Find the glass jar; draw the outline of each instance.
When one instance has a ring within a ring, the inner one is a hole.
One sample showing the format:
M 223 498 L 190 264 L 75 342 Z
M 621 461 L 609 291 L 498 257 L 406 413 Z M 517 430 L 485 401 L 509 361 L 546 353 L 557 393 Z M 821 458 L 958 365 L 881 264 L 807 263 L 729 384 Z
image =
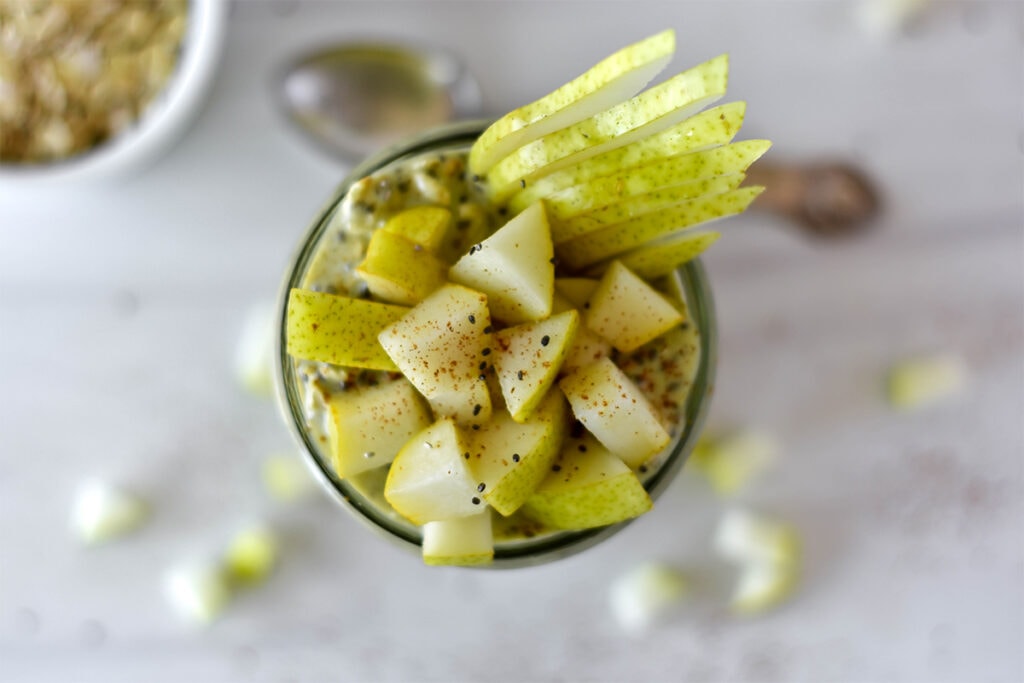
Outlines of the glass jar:
M 317 250 L 343 199 L 357 181 L 390 165 L 427 153 L 467 150 L 488 124 L 484 121 L 470 121 L 442 126 L 385 149 L 357 166 L 345 179 L 320 213 L 303 239 L 287 270 L 276 311 L 276 373 L 278 399 L 284 418 L 302 450 L 315 475 L 333 497 L 372 530 L 398 544 L 416 552 L 421 551 L 421 534 L 418 528 L 390 509 L 381 496 L 375 499 L 358 482 L 341 479 L 335 474 L 322 437 L 310 424 L 295 360 L 286 354 L 285 321 L 288 292 L 295 287 L 302 287 Z M 712 393 L 717 351 L 715 317 L 709 282 L 698 258 L 677 269 L 674 275 L 688 307 L 689 321 L 699 330 L 699 359 L 682 414 L 686 422 L 677 427 L 672 441 L 656 465 L 641 477 L 653 500 L 666 488 L 684 464 L 701 431 Z M 534 565 L 562 558 L 592 546 L 624 528 L 629 521 L 605 527 L 578 531 L 557 531 L 514 540 L 496 541 L 493 564 L 482 566 L 501 568 Z M 656 507 L 649 514 L 658 514 Z

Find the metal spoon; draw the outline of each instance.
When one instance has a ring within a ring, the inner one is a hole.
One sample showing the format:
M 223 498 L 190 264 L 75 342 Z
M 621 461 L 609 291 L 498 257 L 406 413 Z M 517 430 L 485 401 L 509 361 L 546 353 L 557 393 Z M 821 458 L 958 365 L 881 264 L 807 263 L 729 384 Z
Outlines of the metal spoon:
M 305 56 L 287 68 L 280 84 L 280 96 L 287 115 L 317 146 L 348 161 L 357 160 L 405 136 L 447 121 L 479 117 L 481 104 L 480 87 L 461 61 L 446 52 L 435 48 L 375 42 L 363 42 L 327 48 Z M 767 187 L 752 207 L 788 218 L 804 235 L 816 237 L 839 237 L 855 234 L 868 226 L 879 210 L 879 195 L 864 173 L 843 162 L 814 163 L 761 161 L 748 170 L 748 182 Z
M 479 117 L 482 98 L 478 84 L 460 60 L 445 51 L 431 47 L 372 42 L 359 42 L 319 50 L 301 58 L 286 68 L 280 83 L 279 96 L 286 114 L 317 146 L 349 162 L 355 161 L 403 137 L 451 120 Z

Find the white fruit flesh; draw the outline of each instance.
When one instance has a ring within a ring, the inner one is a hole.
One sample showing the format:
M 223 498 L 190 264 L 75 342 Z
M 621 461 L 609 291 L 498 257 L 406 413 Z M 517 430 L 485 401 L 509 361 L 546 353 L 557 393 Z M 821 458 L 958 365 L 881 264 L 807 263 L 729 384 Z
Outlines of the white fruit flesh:
M 616 579 L 610 589 L 610 607 L 613 615 L 624 629 L 633 632 L 642 632 L 667 617 L 672 610 L 681 603 L 686 596 L 688 589 L 686 577 L 677 569 L 664 563 L 650 562 L 638 566 Z
M 643 92 L 631 99 L 568 127 L 549 134 L 521 147 L 494 166 L 487 174 L 488 190 L 495 201 L 503 201 L 529 185 L 534 179 L 634 141 L 660 132 L 696 113 L 725 94 L 728 76 L 728 57 L 723 55 L 697 66 Z
M 603 358 L 576 370 L 560 380 L 559 385 L 569 401 L 574 415 L 601 443 L 631 468 L 638 468 L 668 445 L 670 436 L 661 423 L 658 414 L 639 388 L 608 358 Z
M 72 507 L 71 518 L 72 529 L 83 543 L 94 544 L 110 540 L 129 533 L 137 529 L 145 523 L 149 516 L 150 510 L 149 505 L 141 498 L 118 487 L 98 479 L 88 479 L 80 485 L 75 495 Z
M 468 435 L 469 464 L 475 478 L 483 486 L 482 497 L 501 514 L 507 516 L 515 512 L 525 501 L 548 472 L 561 447 L 566 426 L 567 408 L 564 399 L 558 391 L 551 391 L 533 416 L 523 422 L 517 422 L 506 412 L 497 413 L 488 424 Z
M 555 529 L 587 529 L 612 524 L 636 517 L 650 509 L 652 505 L 650 498 L 637 477 L 624 463 L 589 435 L 585 435 L 582 439 L 568 439 L 548 474 L 524 505 L 524 510 L 532 518 Z
M 487 421 L 491 412 L 490 396 L 480 368 L 486 362 L 492 345 L 487 297 L 481 293 L 459 285 L 446 284 L 379 334 L 380 345 L 405 376 L 427 399 L 436 416 L 454 417 L 460 425 L 478 424 Z
M 292 289 L 288 300 L 286 330 L 287 353 L 296 358 L 350 367 L 394 371 L 398 369 L 380 345 L 378 335 L 383 329 L 406 314 L 409 309 L 405 307 L 307 290 Z
M 552 386 L 574 341 L 579 323 L 579 314 L 574 310 L 569 310 L 536 323 L 526 323 L 499 331 L 495 335 L 494 369 L 499 381 L 503 398 L 509 412 L 514 420 L 523 421 L 529 417 Z
M 488 510 L 474 515 L 449 520 L 428 522 L 423 525 L 422 556 L 426 565 L 442 565 L 475 566 L 488 563 L 493 559 L 494 549 L 491 515 Z
M 671 208 L 645 214 L 618 224 L 607 226 L 578 236 L 557 246 L 558 258 L 571 268 L 581 269 L 645 245 L 653 244 L 657 240 L 670 238 L 679 232 L 698 225 L 740 213 L 745 210 L 764 188 L 760 187 L 742 187 L 729 192 L 685 201 Z
M 673 30 L 666 30 L 616 52 L 589 69 L 585 73 L 538 100 L 515 110 L 500 118 L 485 131 L 474 146 L 469 160 L 471 172 L 478 175 L 486 173 L 497 162 L 520 147 L 544 135 L 573 124 L 630 98 L 638 92 L 668 64 L 675 50 L 675 36 Z
M 551 196 L 560 191 L 598 178 L 616 174 L 638 166 L 690 152 L 716 147 L 731 141 L 740 129 L 744 118 L 746 105 L 742 102 L 733 102 L 709 109 L 685 120 L 662 132 L 586 159 L 544 176 L 516 193 L 507 204 L 514 213 L 520 211 L 539 199 Z
M 397 512 L 416 524 L 464 517 L 482 512 L 484 505 L 465 457 L 467 450 L 463 434 L 451 419 L 442 419 L 411 438 L 392 463 L 384 488 L 384 497 Z
M 339 478 L 348 478 L 365 471 L 391 463 L 399 451 L 412 436 L 429 426 L 433 421 L 430 411 L 412 384 L 403 377 L 380 385 L 349 390 L 335 394 L 328 401 L 328 433 L 334 467 Z
M 554 278 L 553 247 L 546 215 L 542 204 L 537 203 L 515 217 L 484 241 L 476 245 L 451 268 L 449 275 L 451 280 L 486 294 L 491 313 L 495 319 L 511 324 L 543 319 L 550 314 Z
M 624 352 L 631 352 L 684 321 L 684 316 L 665 297 L 619 262 L 615 261 L 609 267 L 589 300 L 583 316 L 584 324 L 591 330 L 610 342 L 615 349 Z
M 581 324 L 577 326 L 573 342 L 562 363 L 561 372 L 568 373 L 578 368 L 602 358 L 610 355 L 612 349 L 611 344 Z M 553 303 L 553 313 L 559 313 L 584 307 L 585 301 L 576 307 L 556 290 Z M 596 286 L 597 280 L 584 280 L 580 281 L 591 282 Z

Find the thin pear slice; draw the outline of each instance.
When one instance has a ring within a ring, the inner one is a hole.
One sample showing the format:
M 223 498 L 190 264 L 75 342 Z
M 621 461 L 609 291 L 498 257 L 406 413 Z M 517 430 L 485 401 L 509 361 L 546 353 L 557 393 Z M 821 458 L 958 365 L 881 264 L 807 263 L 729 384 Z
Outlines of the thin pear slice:
M 567 188 L 665 158 L 716 147 L 730 142 L 740 130 L 744 119 L 746 104 L 742 102 L 732 102 L 715 107 L 695 115 L 673 126 L 662 132 L 590 158 L 544 176 L 518 192 L 509 200 L 508 205 L 513 212 L 520 211 L 539 199 L 547 197 Z
M 579 270 L 664 238 L 697 225 L 743 212 L 765 188 L 758 186 L 741 188 L 717 195 L 685 201 L 673 207 L 641 215 L 636 218 L 580 235 L 559 245 L 556 251 L 560 260 L 569 268 Z
M 486 421 L 491 413 L 490 396 L 481 366 L 486 367 L 492 344 L 487 297 L 482 293 L 454 284 L 446 284 L 379 333 L 380 344 L 397 367 L 428 401 L 436 416 L 453 417 L 460 425 L 471 426 Z
M 415 207 L 400 212 L 388 220 L 383 227 L 383 231 L 396 234 L 420 246 L 431 253 L 437 253 L 442 246 L 447 236 L 452 220 L 451 211 L 445 207 L 428 205 Z
M 610 342 L 617 350 L 628 353 L 633 351 L 684 321 L 684 316 L 661 294 L 620 262 L 615 261 L 609 267 L 589 300 L 589 305 L 584 312 L 583 321 L 588 328 Z
M 373 233 L 368 245 L 365 258 L 354 271 L 363 279 L 374 298 L 385 302 L 411 306 L 417 303 L 444 284 L 448 265 L 421 246 L 399 234 L 385 230 L 378 230 Z
M 415 434 L 429 426 L 433 420 L 429 409 L 411 383 L 402 377 L 391 382 L 339 392 L 331 396 L 327 404 L 328 413 L 327 428 L 334 468 L 339 477 L 348 478 L 365 471 L 391 463 L 404 444 Z
M 494 166 L 487 174 L 488 191 L 493 200 L 500 201 L 507 199 L 539 177 L 642 138 L 658 133 L 687 118 L 724 96 L 728 78 L 728 56 L 722 55 L 683 72 L 643 92 L 631 99 L 575 124 L 549 134 L 519 148 Z
M 608 358 L 603 358 L 576 370 L 560 380 L 559 386 L 569 401 L 574 416 L 607 448 L 631 468 L 637 469 L 669 444 L 670 436 L 661 423 L 658 413 L 640 389 Z
M 449 271 L 450 280 L 487 294 L 491 316 L 509 325 L 546 318 L 550 313 L 554 276 L 553 249 L 547 217 L 542 203 L 538 202 L 512 219 L 482 242 L 472 247 Z
M 648 193 L 661 188 L 743 172 L 771 147 L 770 140 L 746 140 L 705 150 L 695 151 L 655 160 L 573 186 L 548 195 L 545 200 L 549 215 L 564 220 L 585 212 L 616 203 L 626 198 Z
M 652 508 L 652 501 L 635 474 L 620 460 L 587 433 L 580 439 L 568 439 L 549 473 L 523 505 L 523 511 L 527 516 L 552 528 L 572 530 L 592 528 L 616 523 L 639 516 Z
M 650 280 L 666 275 L 681 265 L 701 254 L 719 239 L 720 233 L 716 231 L 693 232 L 685 231 L 674 236 L 631 251 L 620 257 L 620 262 L 642 278 Z M 599 264 L 595 269 L 603 270 L 605 264 Z
M 380 331 L 406 314 L 410 310 L 406 307 L 308 290 L 292 289 L 289 295 L 286 316 L 286 353 L 296 358 L 345 366 L 377 370 L 394 371 L 398 369 L 378 341 Z
M 566 429 L 568 411 L 566 401 L 559 391 L 550 391 L 537 410 L 527 421 L 517 422 L 506 412 L 497 413 L 482 429 L 469 433 L 467 448 L 470 455 L 469 464 L 484 499 L 504 517 L 513 514 L 533 492 L 547 473 L 562 445 Z
M 576 78 L 536 101 L 512 111 L 499 119 L 488 128 L 473 145 L 469 158 L 470 171 L 477 175 L 483 175 L 496 163 L 516 149 L 542 136 L 580 121 L 632 97 L 667 65 L 675 51 L 675 33 L 669 29 L 624 48 L 606 58 Z
M 520 422 L 526 420 L 536 408 L 552 386 L 573 343 L 579 323 L 579 314 L 574 310 L 569 310 L 538 322 L 524 324 L 501 330 L 494 335 L 495 349 L 493 364 L 505 403 L 513 419 Z
M 490 563 L 493 559 L 494 547 L 491 512 L 485 511 L 480 513 L 464 517 L 440 521 L 426 522 L 422 528 L 422 556 L 425 564 L 433 566 L 443 565 L 458 566 L 477 566 Z
M 384 488 L 384 497 L 398 513 L 418 525 L 430 522 L 469 516 L 481 512 L 485 505 L 477 490 L 477 484 L 463 455 L 467 452 L 463 434 L 450 418 L 438 421 L 412 437 L 399 452 L 390 467 Z

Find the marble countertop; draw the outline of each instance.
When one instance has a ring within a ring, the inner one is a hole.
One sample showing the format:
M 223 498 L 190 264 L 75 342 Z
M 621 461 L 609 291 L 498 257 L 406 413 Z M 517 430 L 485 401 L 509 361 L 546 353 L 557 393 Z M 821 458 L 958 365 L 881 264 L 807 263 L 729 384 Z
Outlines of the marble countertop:
M 1024 8 L 1019 2 L 932 2 L 918 21 L 892 36 L 873 34 L 854 18 L 857 2 L 236 2 L 222 67 L 207 105 L 180 144 L 145 172 L 112 185 L 35 193 L 0 190 L 0 638 L 0 681 L 963 681 L 1024 681 Z M 281 63 L 313 44 L 364 36 L 407 37 L 445 46 L 470 61 L 483 85 L 486 111 L 498 113 L 540 96 L 617 47 L 669 26 L 678 30 L 677 69 L 727 51 L 732 55 L 731 97 L 748 101 L 746 137 L 771 137 L 777 159 L 850 158 L 865 167 L 885 189 L 885 212 L 872 232 L 840 243 L 811 243 L 777 219 L 752 213 L 724 225 L 725 236 L 705 258 L 719 310 L 721 362 L 709 427 L 761 429 L 783 445 L 779 461 L 735 500 L 720 500 L 690 467 L 644 517 L 601 546 L 548 566 L 504 572 L 425 569 L 418 558 L 375 539 L 322 495 L 291 505 L 271 500 L 260 481 L 260 462 L 294 448 L 272 402 L 240 389 L 232 365 L 248 310 L 273 298 L 293 247 L 346 168 L 296 137 L 272 102 L 271 85 Z M 738 618 L 725 609 L 732 570 L 713 556 L 708 539 L 723 510 L 736 503 L 791 522 L 800 530 L 805 548 L 803 580 L 791 601 L 757 618 Z M 209 628 L 195 628 L 172 612 L 161 589 L 165 570 L 186 558 L 214 554 L 240 525 L 257 520 L 274 525 L 284 542 L 280 568 L 263 586 L 241 593 Z M 640 636 L 624 633 L 608 611 L 608 588 L 615 578 L 648 559 L 670 562 L 693 576 L 693 597 L 674 618 Z M 144 493 L 155 511 L 148 525 L 116 543 L 83 549 L 67 530 L 74 488 L 92 474 Z M 892 362 L 937 350 L 962 358 L 970 375 L 963 391 L 923 411 L 896 413 L 884 401 L 883 379 Z

